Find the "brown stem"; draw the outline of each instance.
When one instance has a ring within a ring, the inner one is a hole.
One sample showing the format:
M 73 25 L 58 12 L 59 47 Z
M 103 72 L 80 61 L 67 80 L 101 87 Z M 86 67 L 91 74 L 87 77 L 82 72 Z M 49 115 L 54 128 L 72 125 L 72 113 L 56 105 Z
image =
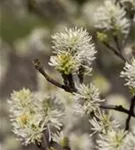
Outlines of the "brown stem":
M 135 116 L 134 112 L 131 112 L 122 106 L 120 105 L 101 105 L 100 108 L 104 109 L 108 109 L 117 111 L 122 112 L 128 114 L 130 114 L 130 116 L 135 118 Z
M 81 66 L 80 65 L 78 77 L 81 84 L 82 82 L 83 84 L 84 76 L 84 68 Z
M 67 75 L 67 78 L 69 83 L 69 87 L 75 92 L 77 91 L 75 87 L 75 86 L 72 74 L 68 74 L 70 75 Z
M 49 77 L 46 72 L 45 72 L 41 63 L 39 60 L 40 59 L 35 59 L 34 62 L 35 69 L 39 71 L 45 78 L 47 81 L 60 88 L 65 90 L 66 91 L 71 93 L 75 91 L 71 91 L 74 89 L 71 89 L 67 86 L 60 83 Z
M 68 82 L 67 77 L 65 74 L 61 74 L 61 75 L 63 79 L 63 83 L 64 81 L 65 86 L 68 86 Z
M 126 60 L 121 53 L 117 51 L 117 50 L 107 43 L 104 42 L 104 45 L 110 50 L 117 56 L 120 58 L 121 58 L 121 61 L 122 59 L 125 63 Z
M 133 113 L 134 115 L 134 111 L 135 101 L 135 96 L 134 96 L 131 101 L 129 112 L 126 122 L 125 130 L 129 130 L 130 121 L 132 116 Z
M 73 78 L 72 74 L 67 75 L 63 74 L 62 75 L 64 83 L 64 85 L 70 88 L 71 90 L 72 88 L 72 91 L 76 92 L 76 90 Z
M 118 37 L 115 35 L 113 36 L 114 40 L 114 41 L 119 52 L 121 52 L 121 48 Z

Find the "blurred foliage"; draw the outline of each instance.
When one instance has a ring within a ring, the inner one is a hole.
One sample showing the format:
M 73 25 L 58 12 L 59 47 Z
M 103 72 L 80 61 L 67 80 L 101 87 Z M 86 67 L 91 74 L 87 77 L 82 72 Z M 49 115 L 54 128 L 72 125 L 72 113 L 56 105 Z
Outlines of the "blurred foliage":
M 23 37 L 29 34 L 32 30 L 33 29 L 36 27 L 42 26 L 46 26 L 48 24 L 43 20 L 39 19 L 37 16 L 31 15 L 26 16 L 22 18 L 17 18 L 17 17 L 13 15 L 8 12 L 3 12 L 2 11 L 1 16 L 0 33 L 3 40 L 7 41 L 7 42 L 11 43 L 18 39 L 18 38 Z

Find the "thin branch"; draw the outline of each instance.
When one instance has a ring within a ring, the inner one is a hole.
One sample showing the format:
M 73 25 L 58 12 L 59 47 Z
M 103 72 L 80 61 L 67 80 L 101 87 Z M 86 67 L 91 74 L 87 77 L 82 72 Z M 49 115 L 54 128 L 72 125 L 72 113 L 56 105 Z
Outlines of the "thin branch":
M 77 91 L 75 85 L 72 74 L 67 75 L 63 74 L 62 75 L 64 83 L 64 85 L 70 88 L 71 90 L 72 88 L 72 91 L 76 92 Z
M 129 113 L 128 117 L 126 121 L 126 123 L 125 130 L 129 130 L 129 126 L 132 115 L 133 113 L 134 115 L 134 111 L 135 101 L 135 96 L 134 96 L 131 101 Z
M 129 115 L 135 118 L 135 116 L 134 112 L 131 112 L 127 109 L 120 105 L 100 105 L 100 108 L 105 109 L 116 110 L 114 111 L 122 112 L 127 114 L 131 114 Z
M 117 51 L 117 50 L 107 43 L 104 42 L 104 45 L 116 55 L 120 58 L 121 58 L 121 61 L 122 59 L 125 63 L 126 60 L 122 55 L 121 53 Z
M 113 35 L 114 41 L 119 52 L 121 52 L 121 48 L 118 37 L 115 35 L 114 37 Z
M 77 91 L 75 87 L 75 86 L 72 74 L 68 74 L 70 75 L 67 75 L 68 83 L 69 81 L 69 86 L 73 91 Z
M 83 83 L 84 77 L 84 70 L 83 66 L 80 66 L 79 71 L 78 77 L 81 84 Z
M 46 72 L 45 72 L 41 63 L 39 60 L 40 59 L 35 59 L 34 62 L 35 69 L 39 71 L 45 78 L 47 81 L 56 86 L 60 88 L 65 90 L 66 91 L 71 93 L 74 92 L 72 88 L 71 90 L 69 87 L 62 84 L 49 77 Z
M 63 83 L 64 81 L 65 86 L 68 86 L 68 82 L 67 77 L 64 73 L 62 74 L 61 75 L 63 79 Z

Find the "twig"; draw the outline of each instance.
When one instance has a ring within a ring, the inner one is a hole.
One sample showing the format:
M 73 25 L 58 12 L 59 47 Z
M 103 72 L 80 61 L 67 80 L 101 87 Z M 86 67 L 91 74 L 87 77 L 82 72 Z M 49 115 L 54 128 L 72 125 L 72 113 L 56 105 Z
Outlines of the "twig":
M 70 75 L 67 75 L 67 78 L 69 83 L 69 87 L 72 89 L 74 90 L 72 91 L 77 91 L 75 87 L 75 86 L 72 74 L 68 74 Z
M 84 70 L 83 66 L 80 66 L 79 71 L 78 77 L 81 84 L 83 83 L 84 77 Z
M 114 41 L 119 52 L 121 52 L 121 48 L 118 37 L 115 35 L 113 36 L 114 40 Z
M 70 88 L 71 90 L 72 88 L 72 91 L 76 92 L 78 90 L 76 90 L 73 78 L 72 74 L 67 75 L 63 74 L 62 75 L 64 83 L 64 85 Z
M 69 87 L 58 82 L 48 76 L 46 72 L 45 72 L 41 63 L 39 60 L 40 59 L 35 59 L 34 62 L 35 69 L 39 71 L 45 78 L 47 81 L 60 88 L 65 90 L 66 91 L 71 93 L 76 91 L 72 91 L 74 90 L 70 88 Z
M 131 114 L 129 115 L 135 118 L 135 116 L 134 112 L 131 112 L 127 109 L 120 105 L 100 105 L 100 108 L 104 109 L 108 109 L 117 111 L 122 112 L 127 114 Z
M 107 43 L 104 42 L 104 45 L 116 55 L 120 58 L 125 62 L 127 60 L 121 55 L 123 54 L 120 54 L 117 50 Z
M 62 74 L 61 75 L 63 79 L 63 83 L 64 81 L 65 86 L 68 86 L 68 82 L 67 77 L 64 73 Z
M 131 101 L 129 113 L 128 117 L 126 121 L 126 123 L 125 130 L 129 130 L 129 126 L 132 115 L 133 113 L 134 115 L 134 111 L 135 101 L 135 96 L 134 96 Z

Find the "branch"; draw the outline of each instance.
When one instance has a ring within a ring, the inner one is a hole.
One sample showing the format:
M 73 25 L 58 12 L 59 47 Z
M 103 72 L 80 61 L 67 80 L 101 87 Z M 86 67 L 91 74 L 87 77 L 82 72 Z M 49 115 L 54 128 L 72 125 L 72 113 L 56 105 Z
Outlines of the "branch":
M 121 52 L 121 48 L 118 37 L 115 35 L 114 34 L 113 38 L 117 48 L 119 52 Z
M 126 60 L 122 55 L 121 53 L 117 51 L 117 50 L 107 43 L 104 42 L 104 45 L 116 55 L 120 58 L 121 58 L 121 61 L 122 59 L 125 63 Z
M 129 126 L 132 115 L 133 113 L 134 115 L 134 111 L 135 101 L 135 96 L 134 96 L 131 101 L 129 112 L 128 119 L 127 117 L 126 123 L 125 130 L 129 130 Z
M 68 74 L 70 75 L 67 75 L 68 83 L 69 81 L 69 86 L 73 91 L 77 91 L 75 87 L 75 86 L 72 74 Z
M 41 63 L 39 60 L 40 59 L 35 59 L 33 63 L 34 63 L 34 65 L 35 69 L 39 71 L 45 78 L 47 81 L 56 86 L 60 88 L 65 90 L 66 91 L 71 93 L 76 91 L 73 91 L 73 89 L 71 89 L 67 86 L 60 83 L 49 77 L 46 72 L 45 72 Z
M 79 78 L 81 85 L 83 83 L 84 77 L 84 67 L 82 66 L 80 66 L 79 71 L 78 78 Z
M 62 74 L 61 75 L 63 79 L 64 85 L 67 86 L 68 86 L 68 84 L 67 75 L 65 75 L 64 73 Z
M 62 74 L 64 85 L 70 88 L 72 92 L 73 91 L 76 92 L 77 90 L 75 86 L 75 85 L 72 74 L 66 75 L 67 74 Z
M 122 106 L 120 105 L 100 105 L 100 108 L 105 109 L 116 110 L 114 111 L 122 112 L 128 114 L 133 117 L 135 118 L 135 116 L 134 112 L 131 112 Z

